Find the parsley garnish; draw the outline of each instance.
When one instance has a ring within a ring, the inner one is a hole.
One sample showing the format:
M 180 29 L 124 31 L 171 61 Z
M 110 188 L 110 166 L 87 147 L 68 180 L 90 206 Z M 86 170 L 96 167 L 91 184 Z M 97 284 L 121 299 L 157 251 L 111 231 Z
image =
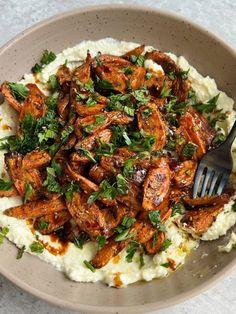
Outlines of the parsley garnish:
M 82 232 L 83 233 L 80 233 L 78 237 L 74 237 L 74 241 L 73 242 L 76 247 L 80 249 L 83 249 L 84 244 L 87 242 L 89 238 L 88 239 L 88 235 Z
M 1 228 L 0 229 L 0 244 L 2 244 L 4 239 L 8 233 L 9 232 L 9 228 L 7 227 L 3 227 Z
M 90 96 L 87 100 L 85 104 L 87 105 L 85 106 L 91 107 L 97 104 L 98 97 L 95 93 L 94 95 Z
M 161 248 L 160 251 L 164 251 L 168 249 L 172 244 L 171 240 L 168 239 L 163 242 L 165 243 L 163 243 Z
M 149 211 L 148 213 L 148 217 L 150 221 L 153 225 L 157 225 L 156 224 L 161 222 L 160 210 L 155 210 L 157 211 Z
M 79 152 L 80 150 L 82 154 L 83 155 L 89 158 L 92 162 L 97 163 L 97 162 L 91 153 L 91 152 L 83 148 L 79 148 Z
M 21 259 L 23 255 L 26 248 L 24 244 L 21 248 L 18 248 L 18 251 L 16 259 Z
M 111 82 L 107 80 L 101 80 L 101 79 L 97 77 L 96 84 L 97 89 L 102 90 L 114 90 L 114 88 Z
M 120 73 L 124 73 L 126 75 L 131 75 L 133 73 L 133 69 L 130 67 L 126 67 L 120 71 L 122 72 Z
M 236 212 L 236 200 L 235 200 L 231 208 L 232 210 L 232 211 Z
M 218 94 L 212 98 L 205 103 L 202 103 L 193 105 L 193 107 L 201 113 L 209 113 L 213 111 L 216 107 L 218 99 L 220 94 Z
M 135 241 L 131 241 L 129 244 L 128 248 L 126 250 L 127 254 L 126 257 L 126 261 L 129 263 L 131 263 L 133 259 L 133 257 L 137 250 L 139 246 L 139 243 Z
M 71 126 L 68 126 L 62 131 L 61 136 L 61 141 L 62 145 L 66 143 L 70 135 L 71 134 L 72 134 L 74 130 L 74 126 L 73 125 L 69 125 Z
M 124 178 L 122 174 L 118 174 L 116 177 L 117 193 L 119 195 L 121 195 L 126 194 L 127 190 L 127 182 L 125 178 Z
M 130 61 L 136 65 L 142 67 L 144 67 L 144 64 L 145 60 L 146 60 L 144 55 L 134 56 L 136 55 L 131 55 L 130 57 Z
M 39 254 L 43 253 L 44 249 L 43 243 L 42 245 L 41 243 L 37 241 L 33 241 L 29 247 L 31 251 L 32 252 L 37 253 L 41 253 Z
M 86 260 L 83 261 L 83 262 L 85 266 L 93 272 L 97 271 L 96 270 L 92 265 L 91 263 Z
M 139 89 L 141 90 L 136 90 L 131 93 L 131 94 L 138 102 L 138 106 L 140 106 L 148 103 L 150 100 L 149 96 L 147 94 L 147 90 L 145 89 Z
M 130 158 L 132 159 L 129 159 L 124 162 L 123 175 L 126 177 L 130 177 L 134 172 L 135 168 L 133 164 L 134 162 L 134 158 Z
M 106 241 L 105 236 L 103 235 L 98 235 L 96 239 L 97 241 L 98 246 L 98 250 L 99 250 L 105 245 Z
M 51 90 L 55 91 L 56 90 L 59 88 L 59 84 L 57 78 L 57 76 L 53 74 L 54 75 L 50 75 L 48 82 L 48 84 Z
M 140 269 L 145 265 L 144 258 L 144 254 L 142 251 L 140 254 Z
M 172 72 L 167 73 L 168 78 L 171 80 L 175 80 L 176 78 L 175 72 L 174 71 L 170 71 Z
M 188 143 L 184 146 L 184 147 L 182 151 L 182 155 L 187 158 L 191 158 L 196 151 L 198 146 L 195 144 L 190 142 Z
M 56 59 L 56 55 L 51 51 L 48 51 L 47 49 L 43 51 L 43 53 L 42 57 L 40 61 L 43 65 L 47 65 Z
M 25 192 L 24 199 L 23 203 L 25 204 L 29 198 L 31 194 L 31 193 L 33 190 L 33 188 L 31 184 L 30 183 L 26 183 L 25 188 Z
M 168 85 L 166 81 L 164 81 L 164 83 L 161 89 L 160 93 L 161 97 L 169 97 L 171 94 L 171 90 Z
M 0 179 L 0 190 L 6 190 L 4 191 L 10 190 L 13 186 L 13 182 L 9 180 L 6 180 Z
M 47 177 L 45 181 L 43 182 L 43 186 L 46 186 L 48 191 L 50 192 L 54 192 L 61 193 L 62 191 L 62 189 L 59 183 L 56 179 L 56 173 L 54 169 L 55 168 L 49 167 L 46 168 L 47 172 Z
M 26 86 L 20 83 L 17 83 L 9 82 L 8 85 L 12 94 L 15 99 L 19 101 L 23 101 L 27 98 L 29 91 Z
M 136 234 L 135 232 L 129 233 L 130 229 L 136 221 L 136 219 L 132 217 L 126 216 L 124 216 L 121 223 L 118 227 L 115 228 L 115 230 L 118 234 L 115 239 L 115 241 L 122 241 L 133 237 L 137 235 Z
M 212 142 L 213 145 L 217 145 L 217 146 L 221 144 L 226 140 L 226 136 L 222 133 L 218 133 L 214 138 Z
M 150 79 L 153 75 L 153 74 L 148 72 L 148 73 L 145 74 L 145 78 L 146 80 Z
M 40 222 L 39 220 L 37 225 L 39 230 L 47 229 L 49 225 L 49 222 L 44 220 L 40 220 Z
M 184 71 L 185 70 L 183 70 L 179 72 L 178 71 L 178 76 L 180 76 L 183 80 L 187 80 L 188 78 L 188 74 L 190 70 L 190 67 L 189 69 Z
M 66 200 L 69 201 L 72 199 L 73 193 L 74 192 L 79 192 L 80 190 L 80 186 L 79 182 L 77 182 L 71 181 L 67 186 L 63 188 L 63 192 L 65 193 Z
M 148 108 L 144 109 L 141 113 L 142 117 L 145 119 L 151 115 L 152 113 L 152 109 L 151 108 Z
M 96 157 L 98 157 L 98 158 L 102 156 L 109 156 L 113 154 L 115 150 L 114 144 L 110 143 L 105 143 L 101 142 L 100 141 L 99 146 L 96 151 Z
M 42 66 L 40 64 L 36 63 L 31 69 L 32 73 L 40 73 L 42 70 Z
M 169 262 L 167 262 L 160 265 L 163 267 L 168 268 L 170 266 Z
M 177 203 L 171 208 L 172 212 L 171 215 L 172 217 L 176 215 L 177 214 L 183 214 L 185 212 L 185 208 L 183 204 L 181 203 Z

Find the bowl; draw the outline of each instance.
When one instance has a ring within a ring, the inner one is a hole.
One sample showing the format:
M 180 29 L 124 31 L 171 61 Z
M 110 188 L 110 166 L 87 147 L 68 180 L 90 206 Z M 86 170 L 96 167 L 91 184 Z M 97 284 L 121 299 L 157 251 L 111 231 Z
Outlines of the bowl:
M 214 77 L 219 88 L 233 98 L 236 98 L 236 78 L 235 74 L 236 62 L 236 53 L 222 41 L 201 27 L 172 13 L 143 7 L 119 5 L 92 7 L 72 11 L 46 20 L 21 33 L 5 45 L 0 51 L 0 80 L 16 81 L 21 78 L 22 74 L 29 72 L 32 65 L 39 60 L 42 50 L 46 48 L 58 53 L 67 47 L 73 46 L 83 40 L 94 40 L 109 37 L 151 45 L 165 51 L 170 51 L 178 55 L 184 55 L 191 64 L 198 69 L 200 73 Z M 6 241 L 1 247 L 0 272 L 6 277 L 20 287 L 38 297 L 62 307 L 83 311 L 87 313 L 132 313 L 147 312 L 163 308 L 183 301 L 205 290 L 233 269 L 236 263 L 236 250 L 228 254 L 218 253 L 217 246 L 227 240 L 223 238 L 217 241 L 204 243 L 188 257 L 185 266 L 178 270 L 167 278 L 134 284 L 122 289 L 109 288 L 103 284 L 81 283 L 72 282 L 50 265 L 26 253 L 21 260 L 16 260 L 16 249 L 14 245 Z

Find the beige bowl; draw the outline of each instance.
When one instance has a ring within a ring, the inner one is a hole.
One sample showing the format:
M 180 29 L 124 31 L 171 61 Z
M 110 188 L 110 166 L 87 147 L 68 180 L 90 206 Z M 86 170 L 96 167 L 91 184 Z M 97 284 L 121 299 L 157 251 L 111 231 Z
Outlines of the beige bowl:
M 202 73 L 215 78 L 219 88 L 228 93 L 231 97 L 236 98 L 236 78 L 235 74 L 236 62 L 236 53 L 223 42 L 202 28 L 182 18 L 167 12 L 134 6 L 113 6 L 109 5 L 82 9 L 56 16 L 36 25 L 22 33 L 5 45 L 0 51 L 0 81 L 6 80 L 17 80 L 25 73 L 30 71 L 31 66 L 36 62 L 45 48 L 58 52 L 67 47 L 73 46 L 83 40 L 94 40 L 110 36 L 122 40 L 148 44 L 166 51 L 170 51 L 178 55 L 183 55 Z M 87 312 L 114 313 L 131 313 L 146 312 L 166 307 L 185 300 L 201 292 L 226 275 L 236 265 L 236 250 L 228 254 L 218 253 L 217 246 L 227 239 L 202 244 L 199 249 L 188 258 L 185 266 L 166 279 L 156 280 L 146 283 L 133 284 L 127 288 L 121 289 L 109 288 L 102 284 L 75 283 L 67 279 L 62 273 L 58 272 L 50 265 L 34 257 L 27 254 L 20 260 L 16 260 L 16 247 L 6 241 L 0 249 L 0 272 L 17 285 L 38 297 L 60 306 Z M 204 253 L 209 254 L 202 258 Z

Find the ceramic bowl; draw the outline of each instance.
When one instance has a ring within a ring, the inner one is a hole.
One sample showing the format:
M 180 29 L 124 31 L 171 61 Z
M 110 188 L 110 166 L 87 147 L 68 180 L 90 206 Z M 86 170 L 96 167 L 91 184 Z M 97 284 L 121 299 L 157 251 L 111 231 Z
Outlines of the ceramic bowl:
M 178 55 L 184 55 L 195 68 L 201 73 L 215 78 L 219 88 L 233 98 L 236 98 L 236 53 L 222 41 L 201 27 L 183 18 L 167 12 L 142 7 L 132 6 L 109 5 L 109 6 L 90 7 L 66 13 L 46 20 L 21 33 L 5 45 L 0 51 L 0 81 L 6 80 L 15 81 L 21 78 L 22 74 L 29 72 L 32 65 L 39 60 L 42 50 L 46 48 L 58 53 L 68 47 L 73 46 L 83 40 L 95 40 L 106 37 L 111 37 L 123 40 L 151 45 L 165 51 L 170 51 Z M 79 283 L 72 282 L 50 265 L 26 253 L 21 260 L 16 260 L 16 247 L 6 240 L 0 249 L 0 272 L 17 285 L 36 296 L 60 306 L 86 312 L 115 313 L 132 313 L 147 312 L 170 306 L 183 301 L 201 292 L 226 275 L 236 265 L 236 250 L 228 254 L 218 253 L 217 246 L 227 239 L 223 238 L 219 241 L 204 243 L 190 255 L 183 267 L 166 279 L 137 283 L 122 289 L 108 288 L 105 284 Z

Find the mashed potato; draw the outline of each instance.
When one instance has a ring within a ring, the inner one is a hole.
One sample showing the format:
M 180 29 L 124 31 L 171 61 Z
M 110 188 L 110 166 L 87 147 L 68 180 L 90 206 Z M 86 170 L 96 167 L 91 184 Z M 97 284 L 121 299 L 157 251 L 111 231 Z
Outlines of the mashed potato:
M 144 265 L 140 267 L 140 255 L 136 252 L 131 264 L 126 261 L 126 251 L 124 250 L 116 257 L 111 260 L 106 266 L 93 272 L 83 264 L 83 260 L 90 260 L 96 252 L 96 244 L 91 242 L 86 244 L 83 249 L 78 249 L 74 244 L 70 243 L 66 251 L 63 255 L 55 255 L 45 248 L 42 254 L 31 252 L 29 247 L 36 238 L 55 248 L 61 247 L 59 243 L 55 242 L 48 236 L 44 236 L 36 232 L 33 233 L 30 225 L 24 220 L 21 220 L 3 215 L 3 211 L 8 208 L 23 203 L 19 197 L 0 198 L 0 226 L 9 228 L 7 238 L 19 247 L 25 246 L 27 252 L 36 255 L 43 260 L 53 265 L 57 270 L 62 271 L 72 280 L 83 282 L 92 282 L 101 281 L 111 286 L 124 286 L 140 280 L 144 280 L 149 281 L 155 278 L 161 278 L 166 276 L 177 268 L 184 264 L 186 256 L 195 248 L 198 246 L 199 241 L 193 238 L 183 230 L 176 226 L 175 221 L 179 215 L 169 218 L 166 224 L 166 237 L 169 241 L 170 245 L 167 249 L 157 254 L 153 257 L 144 255 Z M 88 48 L 92 55 L 96 55 L 98 51 L 116 55 L 121 55 L 137 46 L 137 44 L 133 43 L 122 42 L 109 38 L 96 41 L 85 41 L 74 47 L 66 49 L 62 53 L 58 54 L 56 60 L 45 67 L 39 75 L 40 83 L 36 84 L 46 93 L 45 85 L 50 75 L 55 74 L 57 68 L 67 60 L 67 64 L 72 68 L 79 65 L 86 57 Z M 204 77 L 197 72 L 197 70 L 190 66 L 184 57 L 177 57 L 172 54 L 169 54 L 184 71 L 190 69 L 188 77 L 196 94 L 198 100 L 204 102 L 208 100 L 220 92 L 220 96 L 218 102 L 218 108 L 224 111 L 230 112 L 226 121 L 219 126 L 227 133 L 231 126 L 235 118 L 235 111 L 233 111 L 233 100 L 224 93 L 219 91 L 214 80 L 208 77 Z M 232 203 L 225 205 L 225 210 L 218 216 L 216 221 L 204 236 L 202 236 L 202 240 L 212 240 L 226 233 L 229 228 L 236 222 L 236 213 L 231 210 Z M 15 128 L 16 114 L 5 102 L 0 108 L 0 138 L 15 133 Z M 160 73 L 163 71 L 161 66 L 151 61 L 146 61 L 144 66 Z M 2 177 L 6 177 L 6 171 L 4 168 L 4 152 L 0 150 L 0 172 Z M 21 82 L 24 84 L 35 82 L 35 77 L 31 74 L 26 74 Z M 151 47 L 147 47 L 146 50 L 151 50 Z

